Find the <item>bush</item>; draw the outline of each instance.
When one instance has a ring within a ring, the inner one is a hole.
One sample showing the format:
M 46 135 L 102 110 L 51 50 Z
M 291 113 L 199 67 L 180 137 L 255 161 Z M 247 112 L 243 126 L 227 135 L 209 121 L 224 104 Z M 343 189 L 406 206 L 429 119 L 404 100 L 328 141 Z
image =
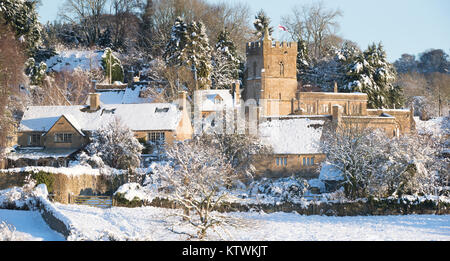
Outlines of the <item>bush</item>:
M 39 173 L 33 173 L 31 174 L 33 179 L 35 180 L 37 185 L 40 184 L 45 184 L 47 187 L 49 193 L 52 193 L 53 191 L 53 186 L 55 179 L 54 175 L 53 174 L 42 171 L 37 172 Z
M 143 202 L 140 198 L 136 197 L 134 197 L 131 201 L 126 198 L 124 193 L 120 193 L 118 192 L 114 194 L 114 199 L 116 203 L 116 206 L 127 207 L 133 208 L 135 207 L 139 207 L 143 206 Z

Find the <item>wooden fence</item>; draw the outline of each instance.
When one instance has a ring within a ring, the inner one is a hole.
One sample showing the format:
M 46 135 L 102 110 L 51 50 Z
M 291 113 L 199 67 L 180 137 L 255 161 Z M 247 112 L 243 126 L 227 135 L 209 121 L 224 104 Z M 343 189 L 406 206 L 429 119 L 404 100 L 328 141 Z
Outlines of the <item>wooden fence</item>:
M 76 196 L 70 195 L 69 200 L 69 204 L 75 204 L 93 206 L 101 208 L 108 208 L 113 206 L 113 201 L 112 197 L 108 196 L 85 196 L 79 195 L 81 196 Z

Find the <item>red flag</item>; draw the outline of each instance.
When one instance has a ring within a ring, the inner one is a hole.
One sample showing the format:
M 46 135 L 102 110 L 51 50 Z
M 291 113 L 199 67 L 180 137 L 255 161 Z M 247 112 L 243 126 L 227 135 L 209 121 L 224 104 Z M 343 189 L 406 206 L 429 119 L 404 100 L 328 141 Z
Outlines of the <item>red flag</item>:
M 279 25 L 278 28 L 282 30 L 287 32 L 288 31 L 286 27 Z

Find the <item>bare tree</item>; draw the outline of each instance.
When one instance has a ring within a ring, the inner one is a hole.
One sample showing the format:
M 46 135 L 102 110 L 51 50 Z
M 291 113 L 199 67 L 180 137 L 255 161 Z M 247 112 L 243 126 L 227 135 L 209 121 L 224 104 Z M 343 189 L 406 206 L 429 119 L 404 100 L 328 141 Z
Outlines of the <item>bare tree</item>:
M 154 169 L 153 180 L 157 180 L 165 190 L 169 199 L 173 200 L 183 208 L 183 213 L 179 213 L 183 220 L 194 227 L 197 231 L 197 238 L 204 239 L 208 230 L 213 229 L 220 234 L 216 228 L 236 224 L 236 220 L 216 212 L 223 202 L 229 195 L 226 188 L 230 185 L 234 175 L 231 165 L 223 154 L 213 146 L 208 146 L 199 139 L 195 139 L 181 143 L 176 143 L 166 148 L 166 154 L 171 164 L 160 164 Z
M 286 26 L 291 35 L 292 39 L 297 41 L 302 40 L 310 44 L 311 53 L 315 59 L 319 59 L 326 55 L 322 52 L 324 51 L 326 42 L 328 38 L 335 34 L 339 26 L 337 19 L 342 16 L 342 12 L 340 9 L 332 10 L 326 9 L 322 1 L 309 5 L 297 6 L 293 7 L 293 13 L 290 15 L 282 17 L 282 21 Z
M 84 33 L 86 39 L 89 46 L 95 45 L 98 40 L 100 36 L 101 30 L 101 20 L 102 16 L 105 12 L 107 0 L 65 0 L 64 4 L 59 8 L 58 16 L 63 20 L 69 23 L 73 24 L 77 24 L 81 25 L 82 29 L 81 31 Z

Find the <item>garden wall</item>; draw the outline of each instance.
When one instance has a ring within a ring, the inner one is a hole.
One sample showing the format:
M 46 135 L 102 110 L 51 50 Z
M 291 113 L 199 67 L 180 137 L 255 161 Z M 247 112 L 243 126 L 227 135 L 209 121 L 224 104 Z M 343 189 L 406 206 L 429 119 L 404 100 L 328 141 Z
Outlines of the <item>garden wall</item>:
M 294 211 L 302 215 L 316 215 L 339 216 L 355 216 L 378 215 L 396 215 L 419 214 L 450 214 L 450 203 L 439 201 L 427 199 L 428 200 L 410 200 L 403 198 L 399 199 L 362 200 L 351 202 L 312 202 L 306 206 L 301 204 L 286 202 L 280 202 L 272 204 L 252 204 L 224 203 L 218 209 L 219 212 L 232 212 L 239 211 L 243 212 L 254 211 L 264 211 L 265 213 L 282 212 L 290 213 Z M 151 202 L 144 202 L 136 206 L 149 206 L 169 208 L 178 208 L 177 204 L 166 199 L 156 198 Z M 118 204 L 126 207 L 128 204 Z
M 107 195 L 111 196 L 121 185 L 127 182 L 127 175 L 120 174 L 108 175 L 104 175 L 97 173 L 80 174 L 52 173 L 57 172 L 58 168 L 51 169 L 39 168 L 35 168 L 31 170 L 15 169 L 0 170 L 0 190 L 16 186 L 23 186 L 25 182 L 25 178 L 31 174 L 34 174 L 34 179 L 38 176 L 40 180 L 45 180 L 37 183 L 45 183 L 50 193 L 55 201 L 65 204 L 69 203 L 69 199 L 70 195 Z

